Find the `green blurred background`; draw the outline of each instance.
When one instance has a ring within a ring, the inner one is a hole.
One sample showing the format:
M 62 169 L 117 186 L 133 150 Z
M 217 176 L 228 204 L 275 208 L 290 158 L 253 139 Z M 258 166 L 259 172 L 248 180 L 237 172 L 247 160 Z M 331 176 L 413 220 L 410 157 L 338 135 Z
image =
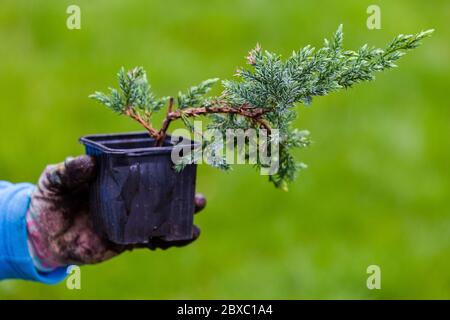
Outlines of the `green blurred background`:
M 58 162 L 67 156 L 84 153 L 77 139 L 84 134 L 135 131 L 141 129 L 128 119 L 117 116 L 87 98 L 91 92 L 114 84 L 118 67 L 145 66 L 157 95 L 172 95 L 188 86 L 210 77 L 230 78 L 237 67 L 243 65 L 246 53 L 259 41 L 264 48 L 284 54 L 307 44 L 318 46 L 343 23 L 347 48 L 355 48 L 365 43 L 382 46 L 399 33 L 411 33 L 434 27 L 437 32 L 424 45 L 401 60 L 398 68 L 378 75 L 375 82 L 359 85 L 351 90 L 316 99 L 310 108 L 301 107 L 298 128 L 310 129 L 315 144 L 299 153 L 299 159 L 309 165 L 287 193 L 277 190 L 249 166 L 240 166 L 228 174 L 201 165 L 199 169 L 198 188 L 208 196 L 208 208 L 195 219 L 203 231 L 201 238 L 189 247 L 161 252 L 135 251 L 99 265 L 82 267 L 82 290 L 68 290 L 64 283 L 54 286 L 18 281 L 0 282 L 0 298 L 110 298 L 143 299 L 252 298 L 271 299 L 338 298 L 450 298 L 450 151 L 448 139 L 450 135 L 449 84 L 450 2 L 445 0 L 355 1 L 269 1 L 265 0 L 191 1 L 111 1 L 63 0 L 47 1 L 3 0 L 0 4 L 0 129 L 0 178 L 14 182 L 35 181 L 46 164 Z M 382 290 L 366 289 L 366 267 L 372 264 L 380 265 L 382 274 Z M 382 30 L 368 30 L 366 9 L 371 3 L 381 6 Z M 68 30 L 66 9 L 71 3 L 81 6 L 81 30 Z

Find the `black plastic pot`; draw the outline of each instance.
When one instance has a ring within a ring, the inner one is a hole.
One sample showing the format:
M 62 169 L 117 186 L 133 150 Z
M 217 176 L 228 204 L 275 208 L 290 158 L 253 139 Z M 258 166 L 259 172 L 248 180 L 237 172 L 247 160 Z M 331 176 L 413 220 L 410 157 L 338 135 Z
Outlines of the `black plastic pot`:
M 147 243 L 153 238 L 159 238 L 168 241 L 188 240 L 192 238 L 196 175 L 196 165 L 189 165 L 179 173 L 174 170 L 171 154 L 173 148 L 169 136 L 162 147 L 154 147 L 154 140 L 146 133 L 132 133 L 130 134 L 92 135 L 83 137 L 79 140 L 85 145 L 87 154 L 95 157 L 98 165 L 98 174 L 95 182 L 91 185 L 90 196 L 91 211 L 95 230 L 104 237 L 117 244 L 128 244 Z

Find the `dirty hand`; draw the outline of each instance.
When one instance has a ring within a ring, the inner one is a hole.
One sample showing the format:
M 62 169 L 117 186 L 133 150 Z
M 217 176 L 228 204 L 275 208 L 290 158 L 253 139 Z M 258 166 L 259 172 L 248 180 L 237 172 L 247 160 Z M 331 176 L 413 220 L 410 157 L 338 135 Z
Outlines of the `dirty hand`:
M 195 240 L 200 235 L 200 230 L 195 226 L 191 240 L 176 242 L 166 242 L 162 240 L 155 240 L 149 244 L 145 245 L 128 246 L 118 245 L 101 238 L 94 232 L 89 213 L 89 200 L 88 185 L 96 175 L 95 160 L 87 155 L 75 158 L 69 158 L 62 164 L 48 166 L 40 177 L 37 189 L 33 192 L 29 209 L 26 217 L 30 252 L 37 267 L 42 271 L 51 270 L 59 266 L 65 266 L 71 264 L 91 264 L 100 262 L 111 258 L 126 250 L 145 247 L 151 249 L 161 248 L 166 249 L 172 246 L 184 246 Z M 196 211 L 200 211 L 206 205 L 206 200 L 201 194 L 197 194 L 195 198 Z

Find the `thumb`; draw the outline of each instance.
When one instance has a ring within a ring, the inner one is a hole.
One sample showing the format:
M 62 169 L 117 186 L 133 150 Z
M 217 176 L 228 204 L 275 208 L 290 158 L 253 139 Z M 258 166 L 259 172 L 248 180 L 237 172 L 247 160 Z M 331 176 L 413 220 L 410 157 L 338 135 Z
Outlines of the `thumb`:
M 48 166 L 40 177 L 39 184 L 40 188 L 56 194 L 62 194 L 66 192 L 74 190 L 84 185 L 95 177 L 96 171 L 96 167 L 94 158 L 85 155 L 74 158 L 68 158 L 62 163 Z

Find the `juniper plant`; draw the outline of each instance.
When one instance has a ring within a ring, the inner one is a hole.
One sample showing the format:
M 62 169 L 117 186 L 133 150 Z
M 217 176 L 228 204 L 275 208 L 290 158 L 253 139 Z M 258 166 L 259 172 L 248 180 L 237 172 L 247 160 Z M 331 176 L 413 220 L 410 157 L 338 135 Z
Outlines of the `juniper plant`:
M 153 94 L 143 67 L 137 67 L 127 72 L 122 68 L 118 74 L 119 89 L 110 88 L 109 94 L 95 92 L 90 97 L 102 103 L 115 112 L 130 117 L 140 123 L 156 141 L 160 146 L 172 121 L 181 119 L 188 128 L 192 128 L 191 118 L 199 116 L 207 116 L 211 119 L 209 127 L 224 132 L 228 129 L 265 129 L 270 138 L 273 127 L 278 129 L 279 157 L 279 167 L 278 172 L 268 177 L 277 187 L 286 188 L 288 183 L 294 180 L 298 169 L 306 166 L 296 161 L 292 154 L 293 149 L 306 147 L 310 144 L 309 133 L 293 128 L 293 122 L 297 115 L 295 104 L 310 105 L 314 96 L 323 96 L 343 88 L 348 88 L 359 82 L 374 80 L 376 72 L 396 67 L 396 61 L 408 51 L 418 47 L 422 39 L 430 35 L 434 30 L 428 30 L 412 35 L 398 35 L 383 49 L 371 47 L 364 45 L 356 51 L 343 50 L 343 33 L 341 24 L 330 40 L 325 39 L 323 47 L 317 50 L 309 45 L 295 52 L 284 61 L 280 55 L 267 51 L 263 51 L 258 44 L 247 56 L 248 68 L 238 69 L 236 74 L 237 80 L 222 80 L 223 90 L 218 97 L 207 97 L 207 93 L 220 79 L 208 79 L 184 92 L 180 92 L 176 98 L 170 97 L 156 98 Z M 167 112 L 160 130 L 156 129 L 152 122 L 152 115 L 167 105 Z M 212 164 L 223 169 L 230 168 L 223 162 Z M 264 167 L 263 163 L 257 163 L 256 167 Z M 177 167 L 182 168 L 190 160 Z

